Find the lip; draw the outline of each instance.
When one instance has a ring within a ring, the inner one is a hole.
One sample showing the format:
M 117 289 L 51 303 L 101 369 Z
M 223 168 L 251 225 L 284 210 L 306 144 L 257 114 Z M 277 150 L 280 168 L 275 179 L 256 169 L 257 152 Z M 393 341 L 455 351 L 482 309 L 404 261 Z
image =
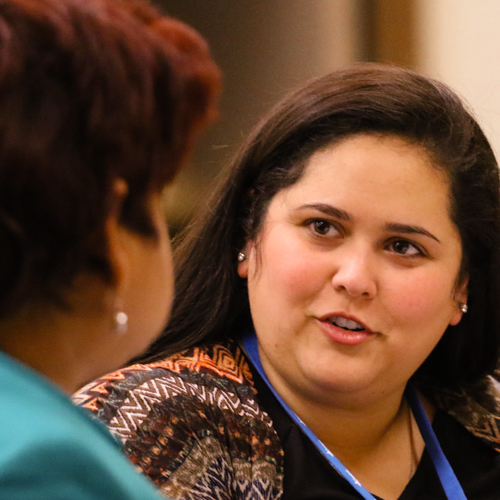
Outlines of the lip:
M 334 312 L 325 315 L 318 318 L 322 329 L 331 340 L 339 344 L 353 346 L 361 344 L 373 336 L 374 332 L 369 328 L 360 320 L 354 316 L 338 312 Z M 349 331 L 335 325 L 328 321 L 327 319 L 335 316 L 340 317 L 360 323 L 359 324 L 365 329 L 360 331 Z

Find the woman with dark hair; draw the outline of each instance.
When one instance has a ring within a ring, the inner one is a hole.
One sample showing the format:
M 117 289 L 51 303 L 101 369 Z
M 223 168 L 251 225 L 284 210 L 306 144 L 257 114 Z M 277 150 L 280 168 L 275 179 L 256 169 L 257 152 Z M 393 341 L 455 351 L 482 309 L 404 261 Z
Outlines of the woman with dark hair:
M 404 69 L 381 65 L 357 65 L 310 82 L 281 101 L 251 134 L 210 203 L 180 239 L 175 251 L 177 258 L 176 296 L 170 325 L 141 362 L 90 385 L 78 396 L 123 442 L 130 458 L 172 498 L 231 498 L 437 500 L 492 500 L 498 498 L 500 479 L 500 400 L 495 375 L 500 343 L 500 200 L 498 168 L 491 147 L 473 116 L 447 86 Z
M 12 500 L 147 499 L 160 498 L 157 489 L 146 479 L 138 475 L 107 430 L 71 403 L 70 395 L 91 379 L 117 368 L 146 349 L 164 327 L 169 313 L 173 291 L 171 250 L 162 208 L 162 190 L 182 165 L 198 129 L 214 116 L 220 76 L 203 39 L 189 27 L 161 14 L 146 2 L 131 0 L 0 0 L 0 299 L 0 498 Z

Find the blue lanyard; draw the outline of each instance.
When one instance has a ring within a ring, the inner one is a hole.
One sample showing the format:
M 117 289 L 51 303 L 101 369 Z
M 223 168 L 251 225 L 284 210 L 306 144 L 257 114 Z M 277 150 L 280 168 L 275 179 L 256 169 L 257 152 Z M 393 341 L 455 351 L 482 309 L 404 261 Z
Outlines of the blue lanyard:
M 441 448 L 416 392 L 409 383 L 406 390 L 406 397 L 419 428 L 448 500 L 467 500 L 462 488 Z M 366 500 L 376 500 L 362 485 L 355 477 L 288 406 L 276 391 L 269 381 L 262 366 L 258 350 L 258 339 L 253 331 L 246 334 L 243 338 L 243 343 L 247 355 L 261 377 L 284 409 L 307 437 L 325 457 L 336 471 L 349 482 L 354 489 Z

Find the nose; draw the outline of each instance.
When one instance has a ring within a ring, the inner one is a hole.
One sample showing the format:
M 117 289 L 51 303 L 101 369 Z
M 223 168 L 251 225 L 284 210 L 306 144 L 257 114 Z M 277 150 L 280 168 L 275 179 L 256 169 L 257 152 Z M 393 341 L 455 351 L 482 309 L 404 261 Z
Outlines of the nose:
M 374 297 L 377 292 L 377 284 L 376 277 L 374 273 L 376 266 L 368 249 L 356 248 L 351 247 L 345 248 L 337 255 L 336 268 L 332 280 L 332 284 L 335 290 L 343 292 L 354 298 L 360 297 L 369 299 Z

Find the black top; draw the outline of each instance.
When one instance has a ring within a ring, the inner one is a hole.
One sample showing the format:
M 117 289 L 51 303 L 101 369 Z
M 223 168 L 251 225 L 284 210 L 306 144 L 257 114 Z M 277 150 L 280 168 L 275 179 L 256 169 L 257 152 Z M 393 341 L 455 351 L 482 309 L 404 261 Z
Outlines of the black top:
M 252 366 L 252 371 L 258 393 L 259 402 L 270 416 L 283 447 L 285 459 L 283 500 L 358 500 L 362 498 L 346 480 L 336 472 L 327 460 L 292 420 L 257 373 Z M 500 454 L 471 434 L 454 419 L 439 409 L 434 416 L 433 429 L 449 462 L 463 488 L 468 500 L 500 500 Z M 447 500 L 429 454 L 425 450 L 414 475 L 398 500 Z

